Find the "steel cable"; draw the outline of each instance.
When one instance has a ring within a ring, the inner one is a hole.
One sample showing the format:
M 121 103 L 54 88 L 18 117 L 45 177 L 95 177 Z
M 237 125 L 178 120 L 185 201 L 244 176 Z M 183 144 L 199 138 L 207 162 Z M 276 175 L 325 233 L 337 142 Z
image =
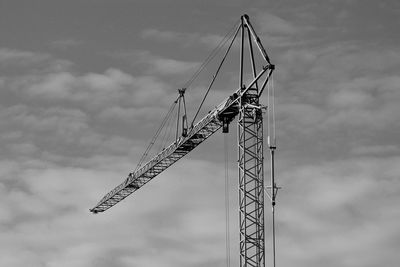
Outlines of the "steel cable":
M 163 129 L 165 125 L 172 113 L 177 103 L 177 99 L 176 101 L 174 101 L 163 120 L 160 126 L 157 130 L 155 134 L 151 140 L 144 153 L 140 159 L 138 164 L 136 168 L 135 167 L 135 171 L 137 171 L 146 159 L 148 155 L 149 152 L 155 143 L 158 137 Z
M 229 37 L 236 28 L 239 23 L 239 19 L 234 25 L 227 33 L 219 43 L 216 48 L 213 49 L 213 50 L 207 57 L 199 67 L 188 81 L 184 84 L 184 88 L 188 88 L 199 75 L 204 69 L 214 58 L 219 52 L 221 49 L 226 43 L 230 38 Z
M 226 263 L 227 267 L 230 267 L 230 215 L 229 194 L 229 168 L 228 164 L 229 160 L 228 155 L 228 139 L 227 134 L 224 134 L 224 159 L 225 181 L 225 228 L 226 226 L 225 233 L 226 255 Z
M 213 78 L 209 85 L 205 94 L 199 106 L 193 119 L 191 123 L 191 126 L 193 126 L 193 124 L 205 100 L 208 95 L 209 92 L 217 77 L 222 66 L 225 61 L 228 54 L 233 44 L 238 32 L 239 32 L 240 27 L 238 27 L 233 36 L 232 40 L 221 61 Z
M 219 43 L 213 50 L 188 81 L 184 84 L 184 88 L 188 88 L 200 74 L 204 69 L 215 57 L 219 53 L 222 48 L 231 37 L 232 34 L 238 23 L 236 22 L 235 24 L 227 33 Z M 176 105 L 178 100 L 175 100 L 163 120 L 160 126 L 151 140 L 140 160 L 135 170 L 136 171 L 138 170 L 146 159 L 151 149 L 154 145 L 157 139 L 167 123 L 169 126 L 170 117 Z M 204 97 L 202 102 L 197 111 L 195 118 L 196 118 L 199 111 L 220 69 L 227 55 L 227 54 L 231 47 L 235 38 L 234 37 L 223 59 L 218 68 L 216 75 L 214 75 L 213 80 L 208 89 Z M 168 136 L 170 135 L 167 130 L 164 134 L 164 139 L 166 132 Z M 236 30 L 235 37 L 238 31 Z

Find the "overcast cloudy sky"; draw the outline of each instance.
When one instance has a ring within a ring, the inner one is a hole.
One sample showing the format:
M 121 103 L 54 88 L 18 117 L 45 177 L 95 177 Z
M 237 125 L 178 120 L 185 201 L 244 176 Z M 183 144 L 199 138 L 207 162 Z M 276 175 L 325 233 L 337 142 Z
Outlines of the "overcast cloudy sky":
M 224 151 L 223 136 L 220 132 L 132 196 L 103 214 L 93 215 L 89 211 L 105 193 L 117 185 L 136 164 L 176 94 L 176 89 L 182 86 L 243 13 L 247 13 L 277 69 L 274 78 L 277 97 L 277 181 L 284 188 L 278 193 L 277 220 L 277 266 L 320 267 L 353 267 L 398 266 L 400 259 L 400 142 L 400 2 L 393 0 L 302 1 L 180 0 L 36 0 L 0 0 L 0 267 L 7 267 L 165 267 L 225 266 Z M 231 151 L 229 168 L 231 207 L 232 266 L 238 266 L 237 183 L 235 127 L 233 123 L 229 142 Z M 207 106 L 216 105 L 236 88 L 237 65 L 232 63 L 228 68 L 227 79 L 222 80 Z M 200 83 L 188 91 L 188 102 L 191 107 L 199 101 L 205 85 Z M 267 264 L 271 266 L 269 208 L 267 208 Z

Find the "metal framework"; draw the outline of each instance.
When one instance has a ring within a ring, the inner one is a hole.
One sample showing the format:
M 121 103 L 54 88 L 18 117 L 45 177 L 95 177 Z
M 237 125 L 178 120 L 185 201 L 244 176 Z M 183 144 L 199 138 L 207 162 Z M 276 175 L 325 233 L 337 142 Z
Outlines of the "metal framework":
M 222 127 L 224 133 L 229 132 L 229 124 L 238 114 L 238 158 L 239 180 L 239 207 L 240 229 L 240 266 L 259 267 L 265 266 L 264 200 L 263 140 L 263 130 L 262 107 L 258 101 L 274 69 L 274 65 L 271 64 L 266 52 L 252 26 L 247 15 L 243 15 L 235 36 L 240 30 L 241 36 L 239 88 L 219 105 L 193 126 L 188 129 L 169 146 L 145 164 L 135 171 L 131 172 L 123 182 L 103 197 L 95 207 L 89 210 L 94 213 L 102 212 L 110 208 L 140 188 L 187 154 Z M 252 78 L 246 86 L 243 82 L 245 41 L 247 38 L 248 44 Z M 257 72 L 253 50 L 254 43 L 262 55 L 262 59 L 265 65 Z M 184 94 L 184 90 L 179 93 Z
M 264 222 L 264 192 L 263 169 L 263 124 L 261 110 L 256 110 L 253 108 L 247 108 L 246 103 L 258 103 L 257 90 L 253 90 L 254 94 L 249 92 L 242 98 L 238 121 L 238 158 L 239 180 L 240 243 L 240 266 L 265 266 Z
M 264 210 L 264 189 L 263 154 L 263 121 L 261 107 L 259 103 L 260 94 L 257 82 L 240 98 L 238 124 L 238 159 L 239 181 L 239 211 L 240 245 L 240 266 L 265 266 L 265 251 Z M 256 74 L 252 44 L 251 35 L 253 31 L 247 17 L 243 16 L 241 19 L 241 39 L 240 62 L 240 86 L 245 87 L 243 84 L 244 54 L 245 35 L 247 34 L 248 40 L 250 57 L 253 75 L 255 78 Z M 255 35 L 254 40 L 259 40 Z

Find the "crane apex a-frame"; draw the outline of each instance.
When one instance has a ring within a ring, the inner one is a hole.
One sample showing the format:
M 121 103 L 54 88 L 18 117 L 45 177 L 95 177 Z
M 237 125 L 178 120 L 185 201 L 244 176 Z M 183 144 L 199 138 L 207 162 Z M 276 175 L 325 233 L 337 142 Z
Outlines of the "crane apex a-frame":
M 103 212 L 115 205 L 140 188 L 186 155 L 221 128 L 225 134 L 229 131 L 229 125 L 237 116 L 238 144 L 239 195 L 240 261 L 240 266 L 252 266 L 256 267 L 265 266 L 264 191 L 264 180 L 263 111 L 264 107 L 260 103 L 260 97 L 269 82 L 275 67 L 271 62 L 247 15 L 243 15 L 233 37 L 231 45 L 240 32 L 240 49 L 239 84 L 237 89 L 203 118 L 183 131 L 181 136 L 146 163 L 130 173 L 123 182 L 108 193 L 90 211 L 94 213 Z M 269 145 L 271 152 L 271 190 L 268 194 L 275 205 L 275 197 L 277 188 L 274 181 L 273 160 L 275 145 L 275 136 L 268 136 L 268 140 L 273 140 Z M 246 85 L 244 79 L 245 64 L 244 63 L 246 42 L 248 49 L 248 55 L 251 78 Z M 257 70 L 255 61 L 254 44 L 258 49 L 261 55 L 262 67 Z M 184 90 L 179 90 L 180 98 L 184 96 Z M 210 85 L 214 82 L 216 75 Z M 229 48 L 225 55 L 229 52 Z

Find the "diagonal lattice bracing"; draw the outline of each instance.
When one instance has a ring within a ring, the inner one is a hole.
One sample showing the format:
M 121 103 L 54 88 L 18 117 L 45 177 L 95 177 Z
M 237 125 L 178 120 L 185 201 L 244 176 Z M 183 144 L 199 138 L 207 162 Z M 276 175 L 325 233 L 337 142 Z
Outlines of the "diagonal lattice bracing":
M 254 112 L 253 108 L 246 108 L 246 104 L 250 102 L 254 102 L 253 95 L 247 93 L 241 100 L 238 123 L 238 143 L 239 195 L 240 237 L 240 266 L 264 266 L 265 262 L 264 225 L 264 207 L 263 174 L 263 169 L 262 116 L 261 112 Z

